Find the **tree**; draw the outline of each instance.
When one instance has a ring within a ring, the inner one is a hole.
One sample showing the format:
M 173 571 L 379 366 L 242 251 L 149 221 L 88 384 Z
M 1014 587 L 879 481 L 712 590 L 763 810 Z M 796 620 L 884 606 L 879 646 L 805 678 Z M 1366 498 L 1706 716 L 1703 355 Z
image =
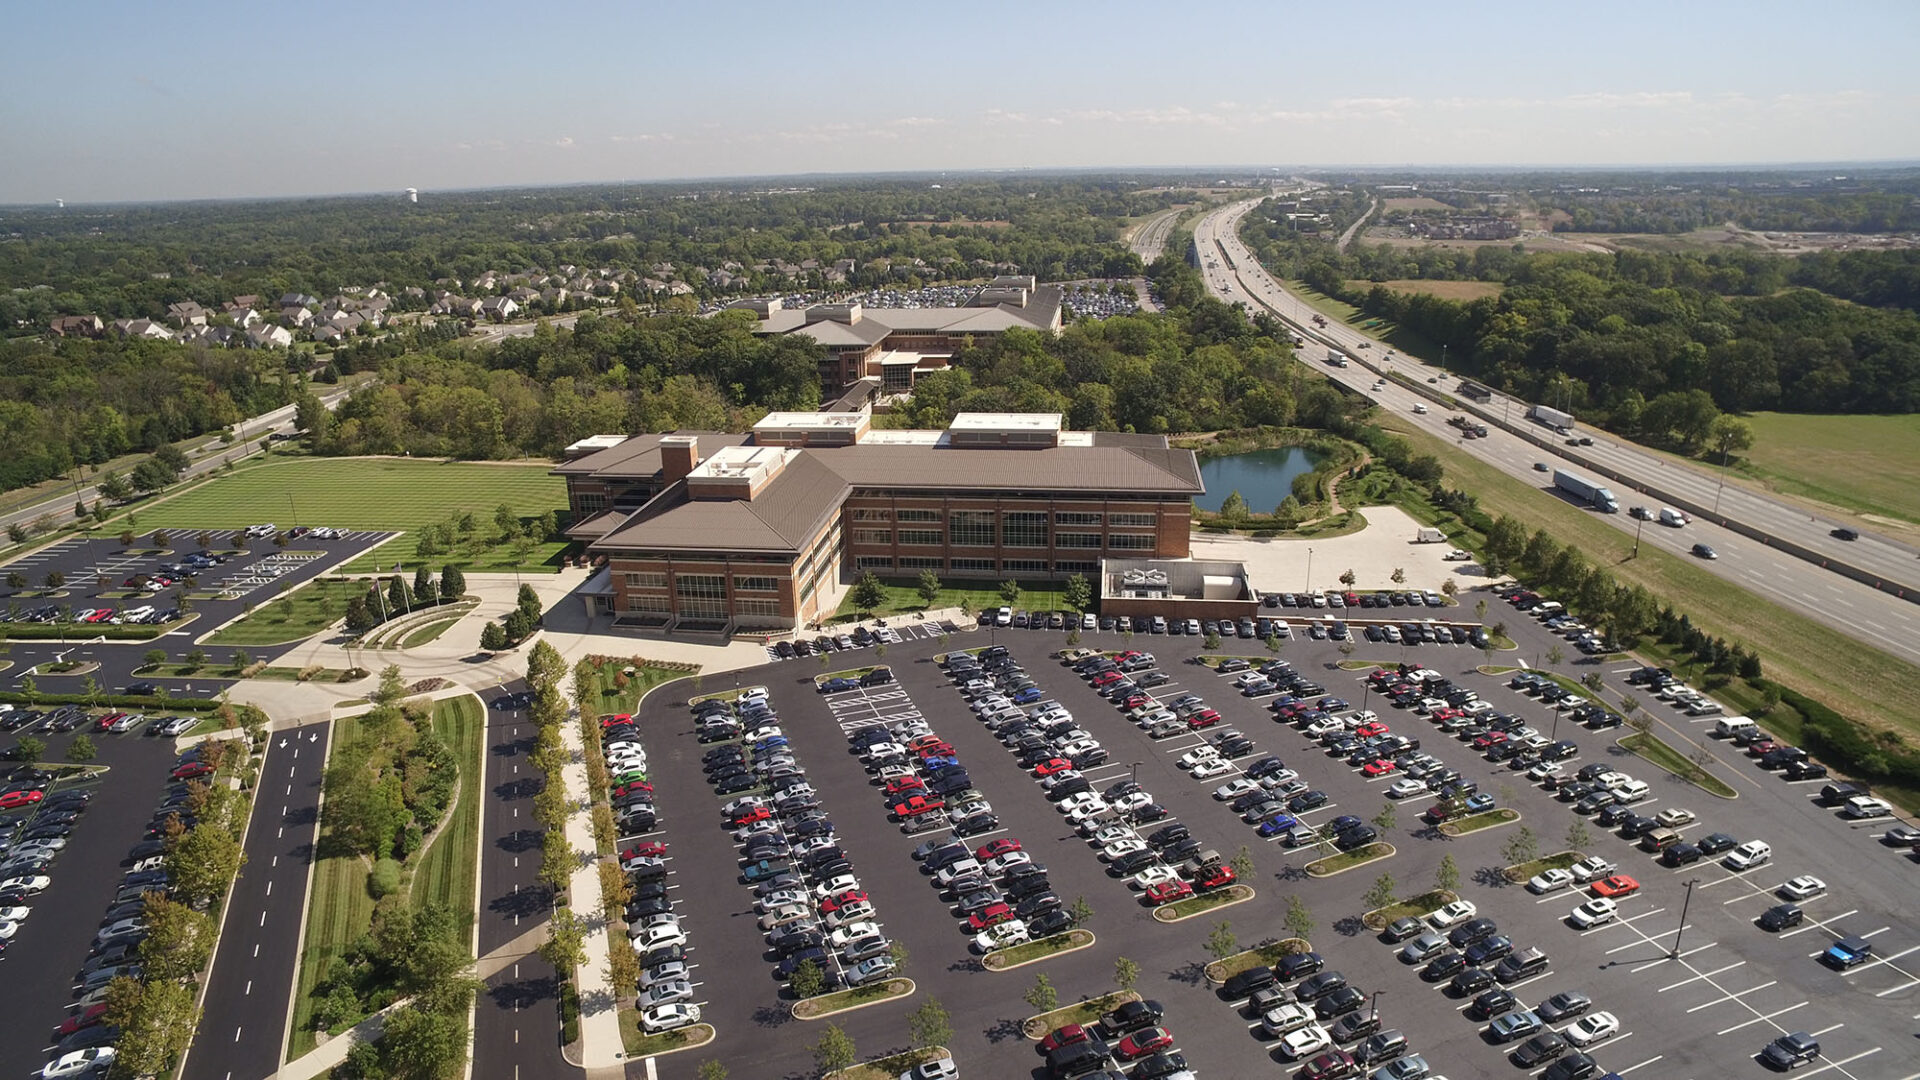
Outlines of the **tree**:
M 146 651 L 143 655 L 141 670 L 150 670 L 158 667 L 165 663 L 168 657 L 166 651 L 160 648 L 154 648 Z
M 922 1048 L 930 1048 L 944 1045 L 952 1039 L 953 1031 L 951 1016 L 936 997 L 928 997 L 908 1018 L 910 1035 L 914 1046 Z
M 1249 846 L 1242 844 L 1229 863 L 1238 879 L 1245 879 L 1250 877 L 1257 871 Z
M 193 987 L 184 981 L 156 979 L 144 982 L 124 976 L 109 984 L 105 1022 L 122 1030 L 109 1076 L 114 1080 L 129 1080 L 136 1077 L 169 1075 L 191 1040 L 200 1016 Z
M 1404 569 L 1396 567 L 1390 576 L 1390 580 L 1397 585 L 1405 583 L 1406 577 Z
M 1221 647 L 1222 639 L 1217 631 L 1208 631 L 1203 639 L 1203 648 L 1210 652 L 1218 650 Z
M 222 895 L 237 875 L 245 860 L 245 854 L 233 832 L 214 822 L 201 821 L 175 841 L 164 857 L 164 865 L 176 898 L 191 905 L 212 901 Z
M 869 615 L 885 604 L 888 594 L 885 586 L 875 573 L 870 570 L 862 573 L 856 580 L 849 594 L 849 598 L 857 610 Z
M 1206 939 L 1205 948 L 1217 961 L 1233 955 L 1239 951 L 1236 937 L 1231 928 L 1230 922 L 1224 920 L 1216 924 Z
M 819 1071 L 823 1074 L 848 1067 L 856 1060 L 857 1054 L 854 1042 L 838 1025 L 828 1024 L 820 1040 L 813 1046 L 813 1056 Z
M 938 598 L 943 586 L 937 573 L 931 569 L 924 569 L 919 575 L 916 587 L 916 591 L 925 606 L 931 607 Z
M 1349 589 L 1353 587 L 1357 580 L 1357 576 L 1353 570 L 1349 567 L 1340 575 L 1338 580 Z
M 376 627 L 379 621 L 367 603 L 364 596 L 355 596 L 349 600 L 346 610 L 344 622 L 345 628 L 350 634 L 360 635 Z
M 553 908 L 548 921 L 548 935 L 538 948 L 540 956 L 564 976 L 586 963 L 587 955 L 584 940 L 585 927 L 572 908 L 561 906 Z
M 133 485 L 124 477 L 112 470 L 107 470 L 96 482 L 95 487 L 103 497 L 116 503 L 126 501 L 133 493 Z
M 1117 956 L 1115 962 L 1115 983 L 1118 988 L 1123 991 L 1131 990 L 1136 982 L 1141 970 L 1139 964 L 1124 956 Z
M 436 602 L 437 588 L 434 578 L 426 565 L 423 564 L 417 568 L 412 587 L 412 591 L 417 603 L 424 606 L 430 606 Z
M 82 763 L 93 760 L 97 754 L 95 744 L 88 734 L 83 733 L 76 736 L 69 745 L 65 753 L 66 760 L 73 763 Z
M 1019 582 L 1014 579 L 1008 579 L 1000 584 L 998 592 L 1006 606 L 1018 606 L 1023 590 Z
M 1488 601 L 1483 597 L 1476 602 L 1475 609 L 1476 619 L 1483 622 L 1488 608 Z
M 48 590 L 59 590 L 64 584 L 66 579 L 64 574 L 59 571 L 56 570 L 47 572 L 43 579 Z
M 381 1057 L 388 1071 L 388 1080 L 450 1080 L 460 1072 L 466 1061 L 467 1038 L 464 1009 L 458 1014 L 425 1008 L 416 1003 L 401 1006 L 388 1015 L 380 1042 Z
M 1459 869 L 1451 853 L 1444 855 L 1436 871 L 1436 887 L 1441 890 L 1452 891 L 1458 887 L 1460 877 Z
M 728 1080 L 729 1073 L 725 1065 L 717 1060 L 709 1059 L 700 1065 L 696 1073 L 697 1080 Z
M 443 568 L 440 581 L 439 595 L 444 599 L 450 601 L 457 600 L 465 596 L 465 585 L 463 573 L 456 567 L 450 564 Z
M 1569 850 L 1581 851 L 1592 842 L 1592 835 L 1583 819 L 1575 818 L 1569 826 L 1565 838 L 1566 844 Z
M 6 580 L 9 588 L 17 591 L 25 588 L 27 584 L 27 579 L 25 575 L 18 570 L 13 570 L 8 573 Z
M 1395 804 L 1387 801 L 1371 820 L 1374 825 L 1383 831 L 1391 831 L 1397 826 L 1397 808 Z
M 1223 501 L 1218 515 L 1227 522 L 1234 522 L 1242 520 L 1247 516 L 1248 510 L 1246 501 L 1236 489 L 1231 492 Z
M 1391 873 L 1382 873 L 1363 896 L 1362 900 L 1371 910 L 1385 907 L 1395 902 L 1397 883 Z
M 1072 609 L 1083 613 L 1091 609 L 1093 598 L 1091 583 L 1083 574 L 1075 573 L 1068 577 L 1063 586 L 1063 600 Z
M 1556 668 L 1566 660 L 1566 653 L 1560 644 L 1556 643 L 1549 647 L 1545 654 L 1545 659 L 1549 665 Z
M 789 980 L 789 985 L 798 998 L 804 999 L 816 996 L 821 993 L 824 987 L 824 973 L 816 961 L 808 959 L 796 966 Z
M 1068 909 L 1068 913 L 1076 926 L 1082 925 L 1091 920 L 1094 914 L 1094 910 L 1084 895 L 1079 895 Z
M 1308 907 L 1298 895 L 1289 895 L 1283 923 L 1296 938 L 1308 939 L 1317 927 Z
M 543 612 L 543 605 L 537 593 L 530 584 L 523 583 L 519 587 L 516 596 L 516 610 L 525 614 L 533 621 L 537 623 Z
M 14 749 L 14 759 L 31 765 L 38 762 L 44 757 L 46 746 L 43 740 L 33 736 L 26 736 L 19 739 Z
M 1449 577 L 1443 581 L 1441 588 L 1441 593 L 1451 600 L 1456 600 L 1459 592 L 1459 587 L 1455 579 Z
M 1036 973 L 1034 984 L 1022 995 L 1024 1001 L 1038 1013 L 1044 1013 L 1052 1011 L 1058 1007 L 1058 994 L 1045 973 Z
M 196 670 L 205 667 L 209 661 L 209 657 L 203 648 L 196 647 L 184 656 L 183 661 L 188 668 Z
M 155 458 L 149 458 L 140 462 L 132 472 L 130 479 L 133 489 L 145 493 L 158 492 L 173 483 L 178 478 L 175 474 Z
M 509 642 L 518 643 L 531 636 L 535 629 L 534 621 L 523 611 L 516 609 L 508 614 L 503 625 L 505 635 Z
M 1503 846 L 1503 856 L 1511 866 L 1531 862 L 1539 857 L 1537 840 L 1531 829 L 1523 824 L 1518 827 Z
M 1706 443 L 1718 451 L 1723 467 L 1729 455 L 1750 449 L 1754 443 L 1754 433 L 1750 423 L 1739 417 L 1724 413 L 1717 416 L 1707 425 Z
M 411 608 L 411 594 L 403 578 L 396 574 L 390 579 L 386 592 L 387 618 L 393 618 L 405 613 Z
M 169 899 L 164 892 L 144 893 L 142 916 L 147 924 L 147 936 L 139 946 L 139 956 L 144 969 L 143 977 L 149 980 L 179 980 L 191 977 L 201 971 L 210 959 L 217 930 L 211 914 L 195 910 L 192 906 Z

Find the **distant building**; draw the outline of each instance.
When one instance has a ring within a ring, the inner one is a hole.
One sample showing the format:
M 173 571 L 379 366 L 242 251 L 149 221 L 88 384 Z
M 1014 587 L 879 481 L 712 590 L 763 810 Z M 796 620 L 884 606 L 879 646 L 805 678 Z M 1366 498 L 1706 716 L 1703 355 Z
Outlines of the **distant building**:
M 1460 215 L 1449 215 L 1442 217 L 1416 216 L 1407 221 L 1408 232 L 1417 237 L 1438 240 L 1500 240 L 1516 238 L 1520 233 L 1519 225 L 1514 221 L 1500 217 Z
M 70 315 L 55 318 L 49 325 L 49 331 L 54 335 L 60 337 L 77 337 L 96 338 L 102 335 L 104 328 L 102 320 L 96 315 Z

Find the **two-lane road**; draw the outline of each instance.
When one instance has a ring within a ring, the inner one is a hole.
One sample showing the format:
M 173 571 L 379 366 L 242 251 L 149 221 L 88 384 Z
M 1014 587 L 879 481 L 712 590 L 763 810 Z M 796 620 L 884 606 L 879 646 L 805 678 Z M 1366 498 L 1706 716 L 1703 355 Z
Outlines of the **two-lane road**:
M 1195 233 L 1207 287 L 1224 300 L 1274 312 L 1309 339 L 1298 358 L 1353 391 L 1367 397 L 1438 438 L 1455 442 L 1458 432 L 1446 424 L 1447 409 L 1432 404 L 1424 415 L 1412 411 L 1424 398 L 1390 380 L 1379 390 L 1373 389 L 1378 377 L 1369 367 L 1388 368 L 1414 382 L 1451 385 L 1453 377 L 1441 369 L 1398 354 L 1358 330 L 1335 322 L 1321 330 L 1310 323 L 1316 311 L 1269 276 L 1237 236 L 1238 221 L 1259 203 L 1251 199 L 1212 212 L 1198 222 Z M 1701 569 L 1825 622 L 1846 635 L 1909 661 L 1920 662 L 1920 606 L 1708 522 L 1697 521 L 1681 530 L 1645 525 L 1623 514 L 1593 517 L 1628 533 L 1638 532 L 1641 541 L 1685 556 L 1698 541 L 1712 545 L 1722 558 L 1699 562 Z M 1833 523 L 1813 520 L 1801 509 L 1733 484 L 1721 489 L 1716 475 L 1660 456 L 1610 436 L 1595 435 L 1595 444 L 1577 451 L 1641 482 L 1712 507 L 1718 498 L 1719 514 L 1885 575 L 1889 581 L 1920 580 L 1920 563 L 1911 549 L 1868 533 L 1850 544 L 1827 535 Z M 1560 437 L 1544 428 L 1531 440 L 1491 426 L 1489 437 L 1460 443 L 1458 448 L 1542 489 L 1551 482 L 1534 464 L 1575 467 L 1560 456 Z M 1608 481 L 1625 506 L 1657 503 L 1625 484 Z M 1491 405 L 1524 426 L 1526 404 L 1497 396 Z M 1342 370 L 1321 363 L 1330 345 L 1362 361 Z M 1219 259 L 1216 243 L 1224 247 L 1234 264 L 1231 269 Z

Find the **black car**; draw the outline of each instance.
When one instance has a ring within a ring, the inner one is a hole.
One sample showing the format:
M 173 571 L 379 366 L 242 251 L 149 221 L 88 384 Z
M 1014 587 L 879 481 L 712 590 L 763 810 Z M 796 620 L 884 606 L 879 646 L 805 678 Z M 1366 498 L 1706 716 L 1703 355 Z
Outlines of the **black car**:
M 1522 1043 L 1511 1055 L 1513 1062 L 1523 1068 L 1533 1068 L 1556 1058 L 1567 1050 L 1568 1044 L 1562 1036 L 1553 1032 L 1543 1032 Z
M 1764 930 L 1776 932 L 1800 925 L 1804 920 L 1804 912 L 1798 905 L 1791 903 L 1781 903 L 1770 908 L 1761 915 L 1757 924 Z
M 1185 824 L 1175 823 L 1155 831 L 1147 837 L 1148 843 L 1155 848 L 1165 848 L 1177 842 L 1191 837 L 1191 831 Z
M 1282 981 L 1290 981 L 1320 972 L 1325 968 L 1325 960 L 1317 951 L 1287 955 L 1274 965 L 1275 975 Z
M 1494 988 L 1478 995 L 1471 1004 L 1471 1009 L 1476 1016 L 1483 1019 L 1489 1019 L 1513 1009 L 1517 1004 L 1517 998 L 1512 992 L 1504 988 Z
M 1294 990 L 1296 1000 L 1303 1003 L 1314 1001 L 1338 989 L 1347 985 L 1347 978 L 1340 971 L 1322 971 L 1302 981 Z M 1280 976 L 1276 970 L 1273 975 L 1277 980 Z
M 1711 856 L 1730 850 L 1738 845 L 1739 841 L 1734 837 L 1725 833 L 1715 832 L 1693 843 L 1703 855 Z
M 1497 933 L 1497 924 L 1491 918 L 1477 917 L 1453 929 L 1448 936 L 1449 943 L 1456 948 L 1464 949 Z
M 1463 997 L 1483 991 L 1492 987 L 1495 981 L 1493 975 L 1484 969 L 1470 968 L 1455 975 L 1449 982 L 1449 989 L 1457 997 Z
M 1587 994 L 1576 991 L 1564 991 L 1542 1001 L 1535 1011 L 1545 1022 L 1554 1023 L 1570 1019 L 1583 1014 L 1592 1006 L 1592 1000 Z
M 1221 995 L 1228 1000 L 1235 1000 L 1251 996 L 1254 992 L 1276 984 L 1278 978 L 1270 967 L 1259 965 L 1228 978 L 1221 988 Z
M 1437 982 L 1451 978 L 1467 969 L 1468 965 L 1464 955 L 1458 952 L 1448 951 L 1433 957 L 1421 970 L 1420 977 L 1426 982 Z
M 1290 812 L 1297 814 L 1319 808 L 1329 802 L 1329 797 L 1324 791 L 1316 790 L 1311 790 L 1293 797 L 1288 803 L 1288 808 Z
M 1135 1080 L 1160 1080 L 1191 1071 L 1183 1053 L 1160 1051 L 1145 1058 L 1135 1065 L 1130 1076 Z M 1102 1080 L 1109 1080 L 1115 1073 L 1102 1073 Z
M 1343 986 L 1318 999 L 1314 1007 L 1316 1017 L 1323 1022 L 1351 1013 L 1360 1008 L 1367 1000 L 1367 995 L 1355 987 Z
M 1696 844 L 1682 842 L 1672 845 L 1662 852 L 1661 860 L 1664 865 L 1677 868 L 1699 861 L 1703 854 Z
M 1100 1025 L 1112 1038 L 1141 1028 L 1156 1025 L 1163 1019 L 1165 1012 L 1159 1001 L 1143 1000 L 1126 1003 L 1101 1016 Z
M 1030 936 L 1036 939 L 1060 933 L 1072 927 L 1074 918 L 1066 911 L 1058 907 L 1041 913 L 1027 923 Z
M 1600 1068 L 1595 1059 L 1589 1054 L 1577 1052 L 1557 1060 L 1541 1074 L 1540 1080 L 1586 1080 L 1599 1074 Z
M 1821 1054 L 1820 1044 L 1814 1036 L 1805 1032 L 1793 1032 L 1779 1037 L 1769 1044 L 1760 1054 L 1760 1060 L 1769 1067 L 1782 1071 L 1789 1070 L 1818 1058 Z

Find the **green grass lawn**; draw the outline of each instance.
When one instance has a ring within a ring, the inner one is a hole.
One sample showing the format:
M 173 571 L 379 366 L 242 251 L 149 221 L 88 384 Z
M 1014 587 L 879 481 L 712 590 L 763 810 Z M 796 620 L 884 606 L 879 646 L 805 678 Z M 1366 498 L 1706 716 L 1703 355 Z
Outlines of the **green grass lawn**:
M 409 631 L 399 643 L 401 648 L 411 648 L 426 644 L 435 640 L 459 621 L 459 617 L 455 616 L 445 619 L 435 620 Z
M 155 528 L 230 530 L 267 520 L 288 528 L 295 523 L 355 529 L 412 530 L 469 511 L 477 518 L 477 535 L 491 539 L 493 510 L 504 502 L 523 518 L 566 509 L 565 486 L 542 465 L 504 465 L 395 459 L 291 457 L 241 470 L 137 510 L 141 532 Z M 555 569 L 564 541 L 535 545 L 522 562 L 510 545 L 480 544 L 452 559 L 467 570 Z M 349 565 L 345 572 L 371 572 L 376 558 L 384 566 L 414 562 L 414 540 L 402 536 L 381 547 L 379 554 Z M 435 556 L 434 566 L 450 560 L 448 556 Z
M 367 582 L 319 579 L 283 597 L 264 603 L 251 612 L 221 628 L 208 640 L 214 644 L 242 646 L 270 645 L 302 640 L 313 635 L 344 616 L 349 600 L 366 592 Z
M 977 587 L 945 586 L 930 606 L 919 594 L 915 580 L 882 578 L 887 590 L 887 599 L 871 613 L 884 616 L 960 606 L 964 599 L 970 611 L 976 613 L 984 609 L 1011 606 L 1018 610 L 1041 611 L 1066 610 L 1066 604 L 1058 583 L 1022 582 L 1023 590 L 1017 603 L 1008 606 L 1000 593 L 998 583 L 987 583 Z M 854 607 L 849 594 L 832 617 L 832 621 L 855 621 L 868 615 Z
M 596 703 L 580 703 L 583 709 L 594 714 L 634 712 L 641 697 L 654 686 L 666 681 L 687 676 L 689 671 L 641 664 L 623 687 L 618 686 L 616 676 L 633 664 L 628 659 L 612 658 L 601 665 L 601 700 Z
M 1619 744 L 1669 773 L 1681 777 L 1709 792 L 1723 798 L 1734 798 L 1736 793 L 1730 785 L 1699 768 L 1677 749 L 1652 734 L 1633 733 L 1620 739 Z
M 1920 415 L 1844 415 L 1757 413 L 1748 417 L 1756 439 L 1744 466 L 1736 465 L 1733 472 L 1751 477 L 1773 490 L 1857 512 L 1881 515 L 1910 522 L 1920 522 Z
M 415 906 L 438 904 L 459 912 L 471 920 L 477 873 L 475 850 L 480 821 L 480 751 L 485 726 L 483 706 L 478 698 L 467 694 L 435 703 L 432 724 L 461 765 L 458 793 L 450 815 L 416 861 L 411 894 Z
M 1632 535 L 1595 525 L 1589 513 L 1550 496 L 1422 432 L 1401 430 L 1419 452 L 1440 455 L 1450 485 L 1475 493 L 1481 509 L 1493 516 L 1508 514 L 1578 547 L 1594 564 L 1608 569 L 1621 584 L 1641 584 L 1707 632 L 1746 644 L 1760 653 L 1767 676 L 1869 726 L 1893 726 L 1913 737 L 1920 733 L 1920 667 L 1869 647 L 1803 615 L 1702 570 L 1688 560 L 1645 544 L 1631 560 Z M 1521 617 L 1496 602 L 1488 611 L 1488 622 L 1512 621 Z
M 294 1003 L 293 1027 L 289 1042 L 288 1058 L 296 1058 L 313 1049 L 317 1042 L 312 1026 L 313 989 L 324 980 L 334 960 L 370 926 L 374 903 L 367 887 L 368 861 L 362 858 L 335 856 L 318 860 L 314 865 Z M 352 739 L 358 719 L 347 717 L 335 721 L 331 746 L 344 745 Z

